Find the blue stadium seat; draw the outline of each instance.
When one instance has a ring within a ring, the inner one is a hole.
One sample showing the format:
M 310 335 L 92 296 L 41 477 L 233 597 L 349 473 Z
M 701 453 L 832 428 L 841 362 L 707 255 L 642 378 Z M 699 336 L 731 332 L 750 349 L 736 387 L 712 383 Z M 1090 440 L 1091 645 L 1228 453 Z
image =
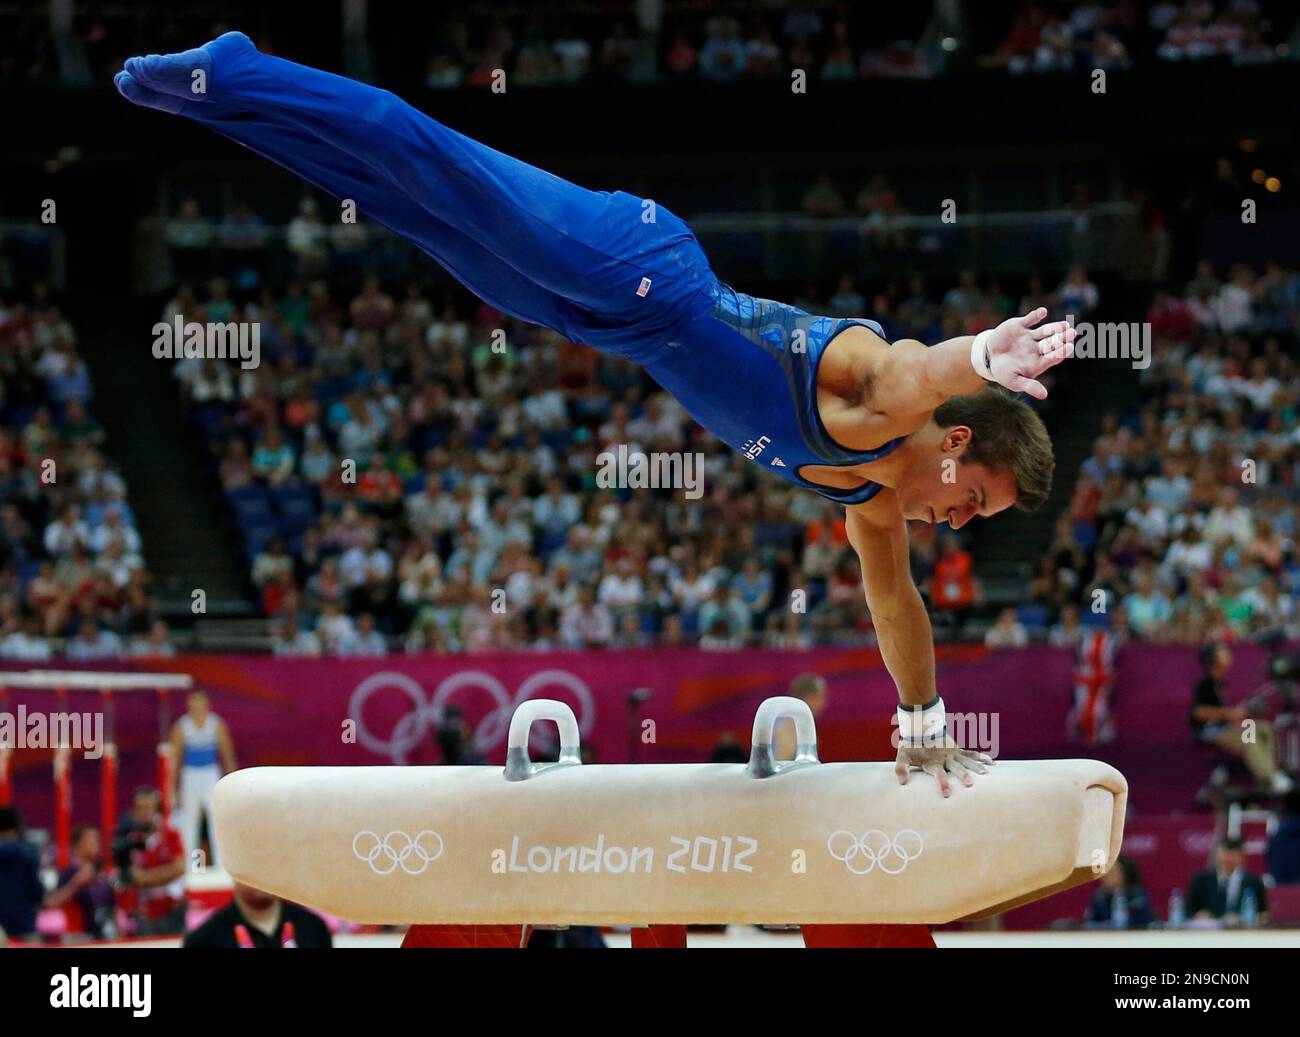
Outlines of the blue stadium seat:
M 281 514 L 277 521 L 277 527 L 283 538 L 287 541 L 294 538 L 301 539 L 301 535 L 315 523 L 315 513 L 311 514 Z
M 279 531 L 274 524 L 251 523 L 247 525 L 241 525 L 241 529 L 244 539 L 244 556 L 250 561 L 265 548 L 272 538 L 278 535 Z
M 544 555 L 549 557 L 549 555 L 562 546 L 566 538 L 566 534 L 562 533 L 550 532 L 552 533 L 544 533 L 538 536 L 536 544 L 536 549 Z
M 309 514 L 314 516 L 318 510 L 313 488 L 300 483 L 290 483 L 281 486 L 272 491 L 277 511 L 283 516 Z
M 557 453 L 567 453 L 571 440 L 571 431 L 566 429 L 543 432 L 541 438 L 543 443 L 549 448 Z
M 273 518 L 273 512 L 269 496 L 263 487 L 255 485 L 228 490 L 226 496 L 235 514 L 237 522 L 242 526 L 251 522 L 260 522 L 270 523 Z
M 1017 613 L 1017 617 L 1020 623 L 1030 630 L 1043 630 L 1050 624 L 1050 615 L 1047 609 L 1041 605 L 1030 603 L 1019 606 Z

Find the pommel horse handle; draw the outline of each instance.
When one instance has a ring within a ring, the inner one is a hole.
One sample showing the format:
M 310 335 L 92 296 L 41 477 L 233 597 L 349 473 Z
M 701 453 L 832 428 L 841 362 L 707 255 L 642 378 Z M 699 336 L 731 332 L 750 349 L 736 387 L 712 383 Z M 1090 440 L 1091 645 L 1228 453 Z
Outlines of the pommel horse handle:
M 556 700 L 539 699 L 522 702 L 516 709 L 509 725 L 507 743 L 507 755 L 504 776 L 507 781 L 520 781 L 528 779 L 543 770 L 555 767 L 581 764 L 579 726 L 573 710 L 566 704 Z M 529 758 L 528 745 L 531 728 L 536 720 L 550 720 L 556 723 L 559 731 L 560 748 L 558 761 L 553 764 L 533 764 Z
M 751 754 L 748 766 L 749 776 L 756 778 L 769 778 L 796 767 L 819 763 L 814 717 L 806 701 L 790 696 L 777 696 L 765 700 L 758 708 L 753 725 Z M 782 718 L 790 718 L 795 722 L 797 743 L 794 761 L 776 762 L 773 740 L 776 722 Z

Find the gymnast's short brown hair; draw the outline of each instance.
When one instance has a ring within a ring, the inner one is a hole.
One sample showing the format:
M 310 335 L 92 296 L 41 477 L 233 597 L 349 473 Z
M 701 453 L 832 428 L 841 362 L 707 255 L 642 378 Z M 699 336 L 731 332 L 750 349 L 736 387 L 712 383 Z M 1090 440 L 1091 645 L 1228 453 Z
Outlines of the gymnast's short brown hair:
M 970 428 L 972 433 L 970 444 L 962 456 L 962 462 L 980 464 L 994 470 L 1010 470 L 1017 485 L 1016 506 L 1025 511 L 1036 511 L 1047 499 L 1050 493 L 1055 463 L 1050 439 L 1040 416 L 1023 401 L 999 387 L 990 386 L 971 394 L 951 397 L 933 412 L 932 418 L 941 429 L 962 425 Z

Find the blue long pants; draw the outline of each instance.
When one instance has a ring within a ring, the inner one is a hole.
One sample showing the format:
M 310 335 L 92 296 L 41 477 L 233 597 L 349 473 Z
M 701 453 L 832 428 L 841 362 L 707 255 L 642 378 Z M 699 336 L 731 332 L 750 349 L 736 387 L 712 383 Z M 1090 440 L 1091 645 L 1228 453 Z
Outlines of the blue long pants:
M 710 311 L 718 284 L 690 228 L 668 210 L 626 193 L 590 191 L 494 150 L 435 121 L 388 92 L 258 52 L 244 34 L 229 33 L 202 47 L 182 54 L 129 59 L 117 85 L 127 99 L 195 119 L 340 198 L 353 199 L 362 213 L 418 245 L 477 295 L 503 311 L 599 348 L 643 361 L 655 354 L 679 327 Z M 195 94 L 196 70 L 206 77 L 205 92 Z

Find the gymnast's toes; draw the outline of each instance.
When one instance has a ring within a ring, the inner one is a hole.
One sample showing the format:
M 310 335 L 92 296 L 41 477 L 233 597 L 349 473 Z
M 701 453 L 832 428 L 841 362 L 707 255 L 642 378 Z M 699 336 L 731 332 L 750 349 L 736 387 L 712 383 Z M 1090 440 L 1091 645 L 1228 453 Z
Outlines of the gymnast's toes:
M 123 71 L 115 75 L 114 82 L 120 94 L 128 100 L 137 105 L 156 109 L 171 114 L 180 114 L 186 102 L 180 98 L 164 94 L 143 85 L 131 73 Z
M 200 100 L 207 93 L 207 84 L 211 77 L 212 59 L 203 48 L 195 48 L 180 53 L 164 55 L 153 54 L 127 59 L 124 66 L 126 72 L 144 87 L 179 98 Z
M 210 98 L 214 68 L 220 70 L 228 69 L 238 60 L 257 54 L 256 48 L 245 34 L 238 32 L 228 32 L 201 47 L 166 55 L 153 54 L 129 58 L 125 63 L 125 71 L 141 85 L 157 92 L 186 100 L 202 101 Z

